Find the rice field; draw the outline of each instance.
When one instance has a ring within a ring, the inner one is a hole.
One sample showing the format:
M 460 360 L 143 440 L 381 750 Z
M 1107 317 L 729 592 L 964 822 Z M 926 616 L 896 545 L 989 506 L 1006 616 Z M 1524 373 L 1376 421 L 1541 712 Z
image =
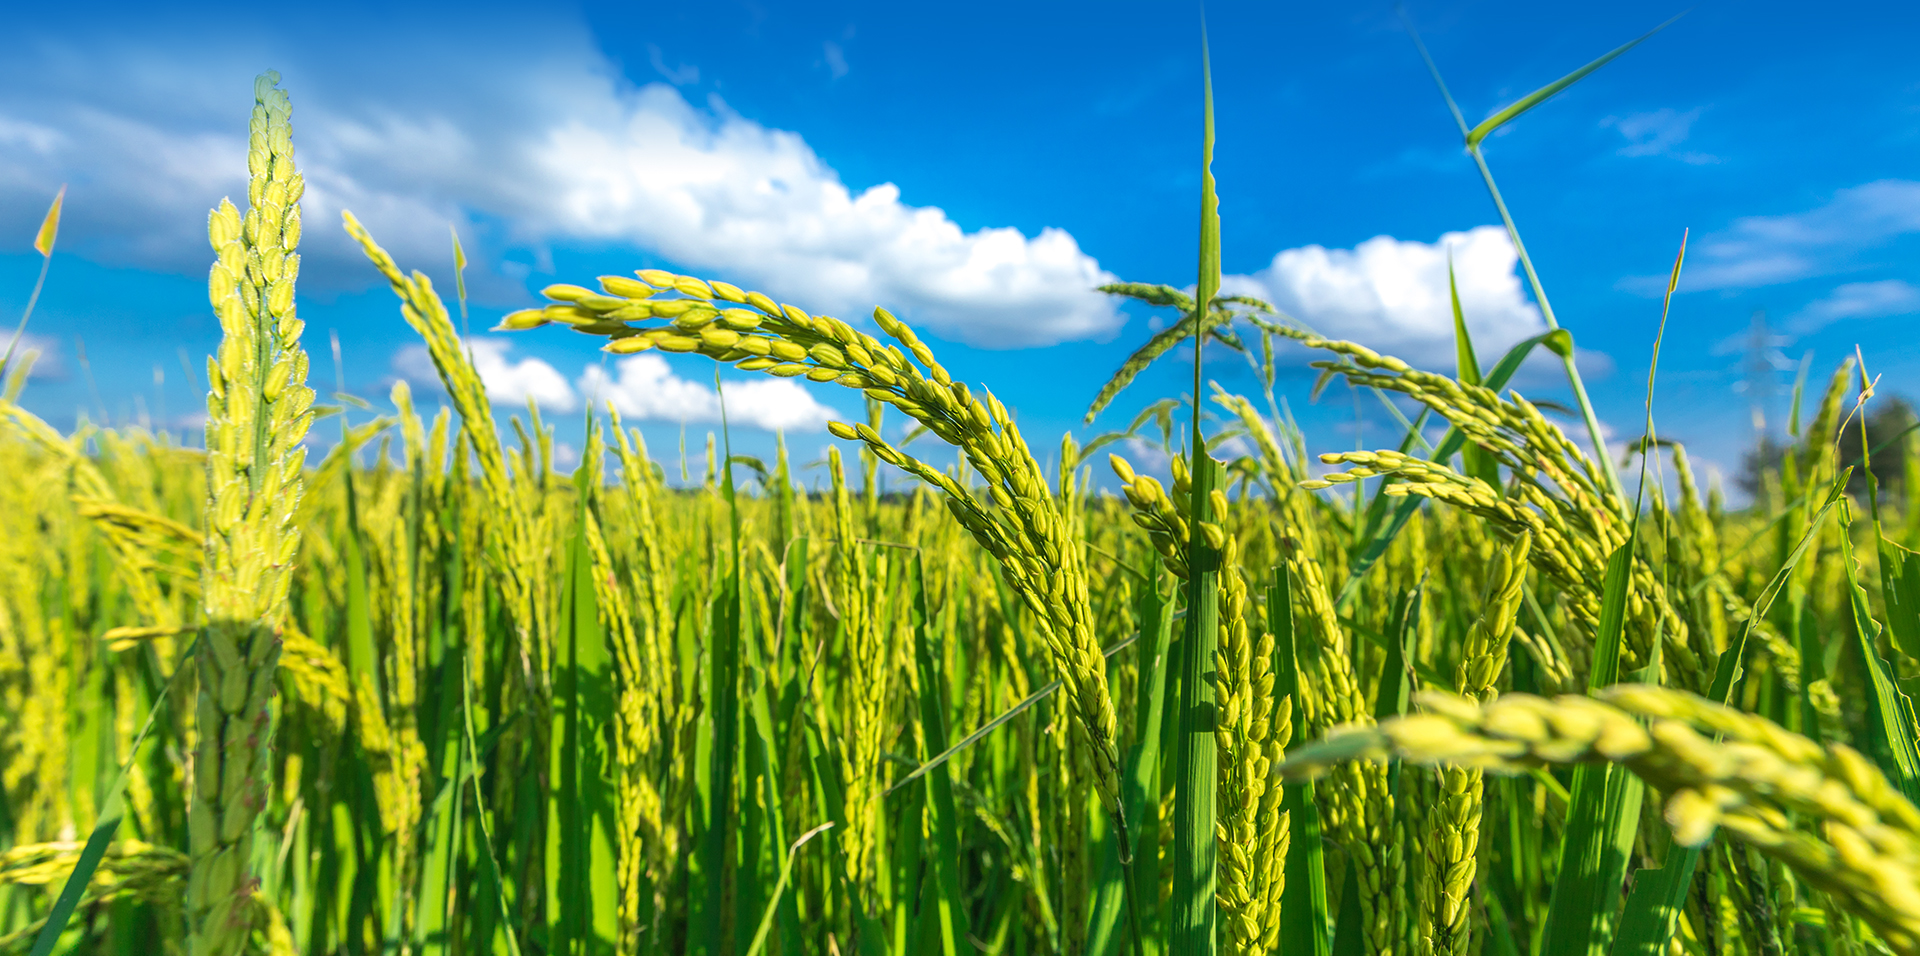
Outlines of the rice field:
M 1623 465 L 1600 451 L 1571 343 L 1534 285 L 1551 329 L 1481 370 L 1464 327 L 1457 367 L 1433 372 L 1315 332 L 1255 300 L 1219 294 L 1219 233 L 1211 173 L 1204 174 L 1197 283 L 1190 289 L 1130 282 L 1107 290 L 1177 314 L 1091 401 L 1090 419 L 1152 362 L 1193 361 L 1193 392 L 1149 405 L 1129 434 L 1032 444 L 986 383 L 957 383 L 910 327 L 881 308 L 856 325 L 715 280 L 651 270 L 558 283 L 501 328 L 596 334 L 617 355 L 657 348 L 860 392 L 867 419 L 837 424 L 823 478 L 805 483 L 784 448 L 770 462 L 732 454 L 722 430 L 695 461 L 663 461 L 612 411 L 591 414 L 579 466 L 556 471 L 553 430 L 532 407 L 500 424 L 441 292 L 345 218 L 438 368 L 446 400 L 429 411 L 403 382 L 371 413 L 316 402 L 294 293 L 302 225 L 289 98 L 270 74 L 255 85 L 249 196 L 211 211 L 209 292 L 225 341 L 208 363 L 208 427 L 198 448 L 129 427 L 57 431 L 16 404 L 30 358 L 9 356 L 0 432 L 0 951 L 28 953 L 519 954 L 1531 954 L 1920 953 L 1920 749 L 1912 697 L 1920 687 L 1920 510 L 1872 477 L 1920 489 L 1920 441 L 1864 442 L 1876 379 L 1850 361 L 1795 395 L 1791 447 L 1763 467 L 1753 503 L 1730 510 L 1651 421 Z M 1329 380 L 1380 392 L 1416 415 L 1398 447 L 1320 454 L 1280 410 L 1274 366 L 1306 354 Z M 1532 352 L 1563 360 L 1579 407 L 1567 431 L 1506 384 Z M 1208 381 L 1204 357 L 1262 365 L 1262 394 L 1231 394 Z M 1483 136 L 1584 72 L 1463 133 L 1476 160 Z M 1167 472 L 1108 452 L 1158 442 Z M 338 430 L 323 458 L 307 461 L 308 436 Z

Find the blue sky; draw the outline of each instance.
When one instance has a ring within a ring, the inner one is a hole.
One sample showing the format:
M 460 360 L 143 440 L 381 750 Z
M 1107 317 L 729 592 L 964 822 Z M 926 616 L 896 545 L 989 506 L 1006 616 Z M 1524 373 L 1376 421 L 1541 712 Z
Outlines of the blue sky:
M 64 428 L 77 416 L 189 426 L 217 328 L 205 305 L 205 209 L 244 192 L 243 141 L 252 75 L 271 66 L 284 75 L 309 188 L 301 297 L 318 386 L 333 386 L 328 332 L 340 336 L 347 389 L 378 400 L 397 377 L 435 388 L 389 294 L 338 231 L 339 210 L 351 208 L 400 259 L 452 289 L 449 225 L 468 243 L 474 329 L 530 302 L 541 285 L 654 266 L 721 278 L 854 322 L 884 304 L 926 334 L 956 375 L 991 386 L 1047 448 L 1156 320 L 1088 291 L 1109 277 L 1187 285 L 1194 280 L 1199 144 L 1199 10 L 1192 4 L 716 4 L 263 9 L 198 5 L 190 13 L 68 3 L 15 14 L 0 44 L 0 321 L 10 330 L 39 270 L 31 235 L 55 189 L 69 185 L 61 243 L 30 332 L 46 354 L 25 403 Z M 1659 307 L 1655 289 L 1688 227 L 1693 251 L 1666 340 L 1656 411 L 1662 431 L 1729 473 L 1751 438 L 1746 339 L 1756 309 L 1770 316 L 1774 363 L 1788 369 L 1810 351 L 1817 380 L 1857 344 L 1895 393 L 1920 373 L 1920 134 L 1920 16 L 1909 5 L 1701 4 L 1667 30 L 1490 139 L 1485 148 L 1563 324 L 1574 332 L 1599 414 L 1618 436 L 1636 435 Z M 1317 329 L 1445 370 L 1452 364 L 1443 282 L 1450 248 L 1483 356 L 1541 327 L 1495 212 L 1391 4 L 1301 5 L 1210 3 L 1226 272 L 1231 285 L 1268 296 Z M 1669 4 L 1553 5 L 1433 0 L 1409 8 L 1471 121 L 1677 13 Z M 712 364 L 693 358 L 603 361 L 590 339 L 549 329 L 483 339 L 477 354 L 508 408 L 534 397 L 575 441 L 582 400 L 612 397 L 666 457 L 684 424 L 695 448 L 716 422 Z M 736 448 L 763 453 L 780 426 L 804 461 L 826 443 L 825 415 L 859 413 L 850 393 L 725 373 Z M 1306 353 L 1288 351 L 1279 388 L 1316 450 L 1395 443 L 1386 411 L 1337 387 L 1312 406 Z M 1123 425 L 1146 401 L 1182 391 L 1189 372 L 1173 364 L 1146 376 L 1084 436 Z M 1242 362 L 1213 355 L 1215 377 L 1235 391 L 1258 387 Z M 1551 368 L 1518 382 L 1530 397 L 1566 398 Z M 1776 427 L 1792 372 L 1772 375 Z

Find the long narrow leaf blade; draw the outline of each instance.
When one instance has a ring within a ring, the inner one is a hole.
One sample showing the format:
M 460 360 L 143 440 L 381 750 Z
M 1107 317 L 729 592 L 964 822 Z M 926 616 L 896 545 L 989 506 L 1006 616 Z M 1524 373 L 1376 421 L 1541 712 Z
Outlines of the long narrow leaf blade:
M 828 821 L 813 828 L 800 836 L 790 847 L 782 864 L 781 873 L 762 919 L 745 956 L 758 956 L 763 952 L 781 900 L 790 879 L 793 862 L 799 850 L 815 836 L 833 827 L 833 821 Z
M 33 244 L 34 250 L 44 257 L 50 257 L 54 249 L 60 222 L 65 191 L 67 187 L 63 183 L 50 206 L 37 233 Z
M 933 838 L 934 914 L 944 956 L 954 956 L 965 946 L 968 930 L 959 874 L 959 823 L 951 778 L 945 765 L 928 774 L 928 815 Z M 916 665 L 919 672 L 919 716 L 927 749 L 946 749 L 946 707 L 940 692 L 945 684 L 938 669 L 927 602 L 923 556 L 916 551 L 912 560 L 912 594 Z
M 1312 781 L 1284 785 L 1283 806 L 1289 818 L 1290 834 L 1281 907 L 1279 951 L 1300 956 L 1329 956 L 1328 922 L 1329 912 L 1323 846 L 1318 806 Z M 1275 641 L 1275 698 L 1291 700 L 1293 726 L 1307 727 L 1296 660 L 1290 579 L 1285 568 L 1275 567 L 1267 593 L 1268 624 Z
M 1172 626 L 1172 608 L 1150 576 L 1139 601 L 1142 643 L 1139 659 L 1134 744 L 1128 756 L 1125 798 L 1128 845 L 1114 844 L 1114 852 L 1102 852 L 1102 871 L 1088 933 L 1087 953 L 1097 956 L 1113 956 L 1121 951 L 1121 910 L 1126 907 L 1130 933 L 1140 932 L 1146 919 L 1135 907 L 1158 897 L 1157 850 L 1147 854 L 1142 848 L 1156 847 L 1159 806 L 1157 778 L 1165 703 L 1168 649 Z M 1158 557 L 1152 556 L 1147 570 L 1151 575 L 1157 569 Z M 1123 881 L 1133 879 L 1131 903 Z M 1109 831 L 1109 838 L 1118 841 L 1120 834 Z
M 98 867 L 124 815 L 124 792 L 128 774 L 156 723 L 163 706 L 183 674 L 188 673 L 194 649 L 190 648 L 182 657 L 173 675 L 155 699 L 140 733 L 133 741 L 103 804 L 98 820 L 53 906 L 41 931 L 36 938 L 30 956 L 50 956 Z
M 1559 954 L 1605 953 L 1609 946 L 1618 904 L 1617 898 L 1626 863 L 1617 841 L 1629 812 L 1637 823 L 1640 793 L 1637 778 L 1618 766 L 1585 764 L 1575 768 L 1573 794 L 1568 807 L 1559 875 L 1554 885 L 1545 928 L 1543 952 Z M 1603 588 L 1601 613 L 1587 687 L 1603 688 L 1619 680 L 1619 655 L 1633 560 L 1634 534 L 1609 557 Z
M 1050 696 L 1061 688 L 1062 682 L 1057 679 L 1040 688 L 1007 710 L 988 721 L 972 733 L 896 781 L 885 793 L 890 795 L 946 762 L 986 737 L 1021 713 Z M 1137 633 L 1103 649 L 1103 655 L 1109 658 L 1135 643 L 1141 637 Z
M 1467 133 L 1466 144 L 1469 148 L 1476 147 L 1487 135 L 1580 80 L 1651 37 L 1676 21 L 1683 13 L 1668 20 L 1639 37 L 1620 46 L 1561 78 L 1535 91 L 1483 121 Z
M 1841 556 L 1845 569 L 1853 619 L 1854 643 L 1864 672 L 1868 677 L 1867 689 L 1869 693 L 1867 748 L 1881 761 L 1883 769 L 1909 801 L 1920 802 L 1920 742 L 1916 741 L 1914 709 L 1911 701 L 1894 682 L 1890 667 L 1880 656 L 1875 643 L 1882 629 L 1873 618 L 1865 589 L 1860 585 L 1850 536 L 1846 531 L 1851 508 L 1842 506 Z

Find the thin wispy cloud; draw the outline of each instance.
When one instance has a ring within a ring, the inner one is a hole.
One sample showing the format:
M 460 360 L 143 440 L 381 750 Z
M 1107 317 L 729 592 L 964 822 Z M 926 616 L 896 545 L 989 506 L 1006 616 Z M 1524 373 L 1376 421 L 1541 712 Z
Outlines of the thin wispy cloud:
M 1860 267 L 1859 253 L 1879 247 L 1900 236 L 1920 232 L 1920 181 L 1887 179 L 1839 190 L 1830 201 L 1803 213 L 1738 218 L 1727 228 L 1700 238 L 1691 250 L 1681 282 L 1682 291 L 1751 289 L 1840 273 Z M 1666 275 L 1630 276 L 1617 284 L 1624 290 L 1655 297 L 1665 290 Z
M 650 43 L 647 47 L 649 54 L 649 63 L 655 72 L 674 86 L 683 86 L 699 82 L 700 76 L 699 66 L 683 63 L 675 67 L 668 67 L 663 51 L 657 44 Z
M 1618 155 L 1629 157 L 1665 156 L 1693 165 L 1720 163 L 1720 158 L 1711 154 L 1680 148 L 1690 135 L 1693 125 L 1703 113 L 1703 107 L 1681 112 L 1668 107 L 1654 111 L 1607 117 L 1601 121 L 1601 127 L 1616 129 L 1628 143 L 1616 151 Z
M 839 79 L 847 75 L 850 70 L 844 51 L 840 45 L 832 41 L 828 41 L 823 44 L 823 58 L 833 79 Z
M 1841 320 L 1878 318 L 1920 312 L 1920 289 L 1903 280 L 1881 280 L 1881 281 L 1849 283 L 1838 286 L 1829 294 L 1809 304 L 1788 318 L 1786 327 L 1795 334 L 1806 334 Z

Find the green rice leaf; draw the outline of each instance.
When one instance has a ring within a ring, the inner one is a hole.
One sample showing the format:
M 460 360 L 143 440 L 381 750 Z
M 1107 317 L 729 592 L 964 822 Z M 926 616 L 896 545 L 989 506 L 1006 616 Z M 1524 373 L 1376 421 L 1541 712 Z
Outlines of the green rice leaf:
M 1455 334 L 1457 380 L 1466 385 L 1482 385 L 1483 379 L 1460 301 L 1452 258 L 1449 250 L 1448 266 L 1449 294 Z M 1493 458 L 1476 444 L 1466 443 L 1461 450 L 1464 473 L 1471 477 L 1479 478 L 1496 490 L 1501 488 L 1497 466 Z
M 1283 807 L 1289 815 L 1290 839 L 1286 860 L 1278 951 L 1299 956 L 1329 956 L 1329 909 L 1320 818 L 1312 781 L 1284 785 Z M 1296 659 L 1290 578 L 1282 566 L 1273 569 L 1266 597 L 1268 626 L 1275 639 L 1275 696 L 1291 700 L 1294 727 L 1307 727 Z
M 1882 594 L 1893 644 L 1909 658 L 1920 660 L 1920 555 L 1878 535 Z
M 783 858 L 779 877 L 763 917 L 745 956 L 758 956 L 765 951 L 765 946 L 775 918 L 776 913 L 790 880 L 793 862 L 801 848 L 814 837 L 834 826 L 834 821 L 828 821 L 809 830 L 794 841 Z
M 34 942 L 29 956 L 51 956 L 114 837 L 125 812 L 124 792 L 129 771 L 139 758 L 143 745 L 155 726 L 164 704 L 182 675 L 189 672 L 194 648 L 190 647 L 182 656 L 173 674 L 154 701 L 141 730 L 134 740 L 111 785 L 94 826 L 72 872 L 68 875 Z
M 1219 552 L 1205 544 L 1204 535 L 1192 534 L 1188 552 L 1187 630 L 1181 655 L 1179 730 L 1174 765 L 1176 791 L 1169 949 L 1174 956 L 1212 956 L 1217 944 L 1215 903 L 1217 862 L 1215 816 L 1217 752 L 1213 730 L 1214 684 L 1205 676 L 1212 665 L 1218 637 Z M 1214 123 L 1210 60 L 1203 26 L 1202 45 L 1203 87 L 1203 144 L 1196 314 L 1206 316 L 1220 284 L 1220 228 L 1217 193 L 1213 176 Z M 1195 529 L 1211 519 L 1210 496 L 1216 486 L 1219 464 L 1208 454 L 1202 430 L 1203 336 L 1195 335 L 1189 510 L 1188 520 Z
M 926 774 L 942 766 L 960 753 L 981 741 L 1025 711 L 1049 697 L 1060 689 L 1062 682 L 1057 679 L 1036 690 L 1007 710 L 990 719 L 964 738 L 900 778 L 884 794 L 891 795 Z M 1108 658 L 1133 645 L 1140 639 L 1140 634 L 1136 633 L 1103 649 L 1103 655 Z
M 555 952 L 583 952 L 613 944 L 617 889 L 613 886 L 612 795 L 607 773 L 609 757 L 604 719 L 613 709 L 609 653 L 599 614 L 586 528 L 597 469 L 585 463 L 575 471 L 575 525 L 567 549 L 561 608 L 560 645 L 554 685 L 556 786 L 549 812 L 549 878 L 553 891 L 548 937 Z M 597 433 L 589 419 L 587 462 L 597 458 Z
M 1164 720 L 1169 648 L 1173 622 L 1172 606 L 1158 588 L 1158 558 L 1149 554 L 1146 560 L 1147 583 L 1142 589 L 1138 604 L 1142 638 L 1139 655 L 1139 687 L 1136 697 L 1134 745 L 1129 752 L 1125 782 L 1125 845 L 1119 844 L 1120 827 L 1109 828 L 1108 839 L 1115 840 L 1111 853 L 1104 845 L 1099 851 L 1101 874 L 1089 926 L 1087 952 L 1096 956 L 1115 956 L 1122 951 L 1122 934 L 1119 929 L 1123 909 L 1128 921 L 1127 935 L 1139 938 L 1146 934 L 1146 901 L 1158 899 L 1158 851 L 1148 852 L 1144 848 L 1158 847 L 1160 745 Z
M 1850 507 L 1842 504 L 1841 557 L 1845 567 L 1853 621 L 1854 645 L 1868 682 L 1867 734 L 1865 750 L 1876 757 L 1882 769 L 1910 801 L 1920 803 L 1920 743 L 1916 743 L 1915 711 L 1911 700 L 1895 684 L 1891 669 L 1878 653 L 1876 642 L 1882 629 L 1872 616 L 1866 591 L 1860 584 L 1850 536 L 1843 531 L 1850 523 Z
M 1544 932 L 1543 951 L 1556 954 L 1605 953 L 1611 945 L 1633 831 L 1637 826 L 1643 785 L 1629 772 L 1612 764 L 1576 766 L 1571 799 L 1568 806 L 1559 873 L 1554 886 Z M 1618 682 L 1620 649 L 1633 559 L 1634 534 L 1609 557 L 1602 595 L 1602 606 L 1588 682 L 1589 689 L 1598 689 Z
M 969 928 L 958 870 L 960 851 L 959 823 L 950 774 L 945 764 L 926 775 L 928 792 L 927 815 L 932 838 L 934 880 L 932 888 L 933 918 L 944 956 L 954 956 L 965 947 Z M 926 594 L 923 554 L 917 551 L 912 556 L 912 610 L 916 665 L 919 678 L 919 716 L 924 744 L 928 751 L 945 750 L 947 737 L 946 708 L 941 689 L 947 685 L 937 667 Z
M 1620 46 L 1561 78 L 1529 94 L 1513 104 L 1499 111 L 1471 129 L 1464 138 L 1467 148 L 1474 148 L 1494 131 L 1625 53 L 1675 22 L 1683 13 L 1668 20 L 1639 37 Z
M 1213 682 L 1206 677 L 1215 655 L 1218 632 L 1219 552 L 1204 546 L 1204 537 L 1195 533 L 1189 559 L 1188 616 L 1181 654 L 1179 727 L 1173 766 L 1176 783 L 1170 938 L 1170 952 L 1178 956 L 1210 956 L 1215 950 L 1215 891 L 1216 869 L 1215 808 L 1217 752 L 1212 722 L 1215 695 Z M 1207 504 L 1219 465 L 1210 456 L 1196 452 L 1191 495 L 1194 522 L 1208 520 Z

